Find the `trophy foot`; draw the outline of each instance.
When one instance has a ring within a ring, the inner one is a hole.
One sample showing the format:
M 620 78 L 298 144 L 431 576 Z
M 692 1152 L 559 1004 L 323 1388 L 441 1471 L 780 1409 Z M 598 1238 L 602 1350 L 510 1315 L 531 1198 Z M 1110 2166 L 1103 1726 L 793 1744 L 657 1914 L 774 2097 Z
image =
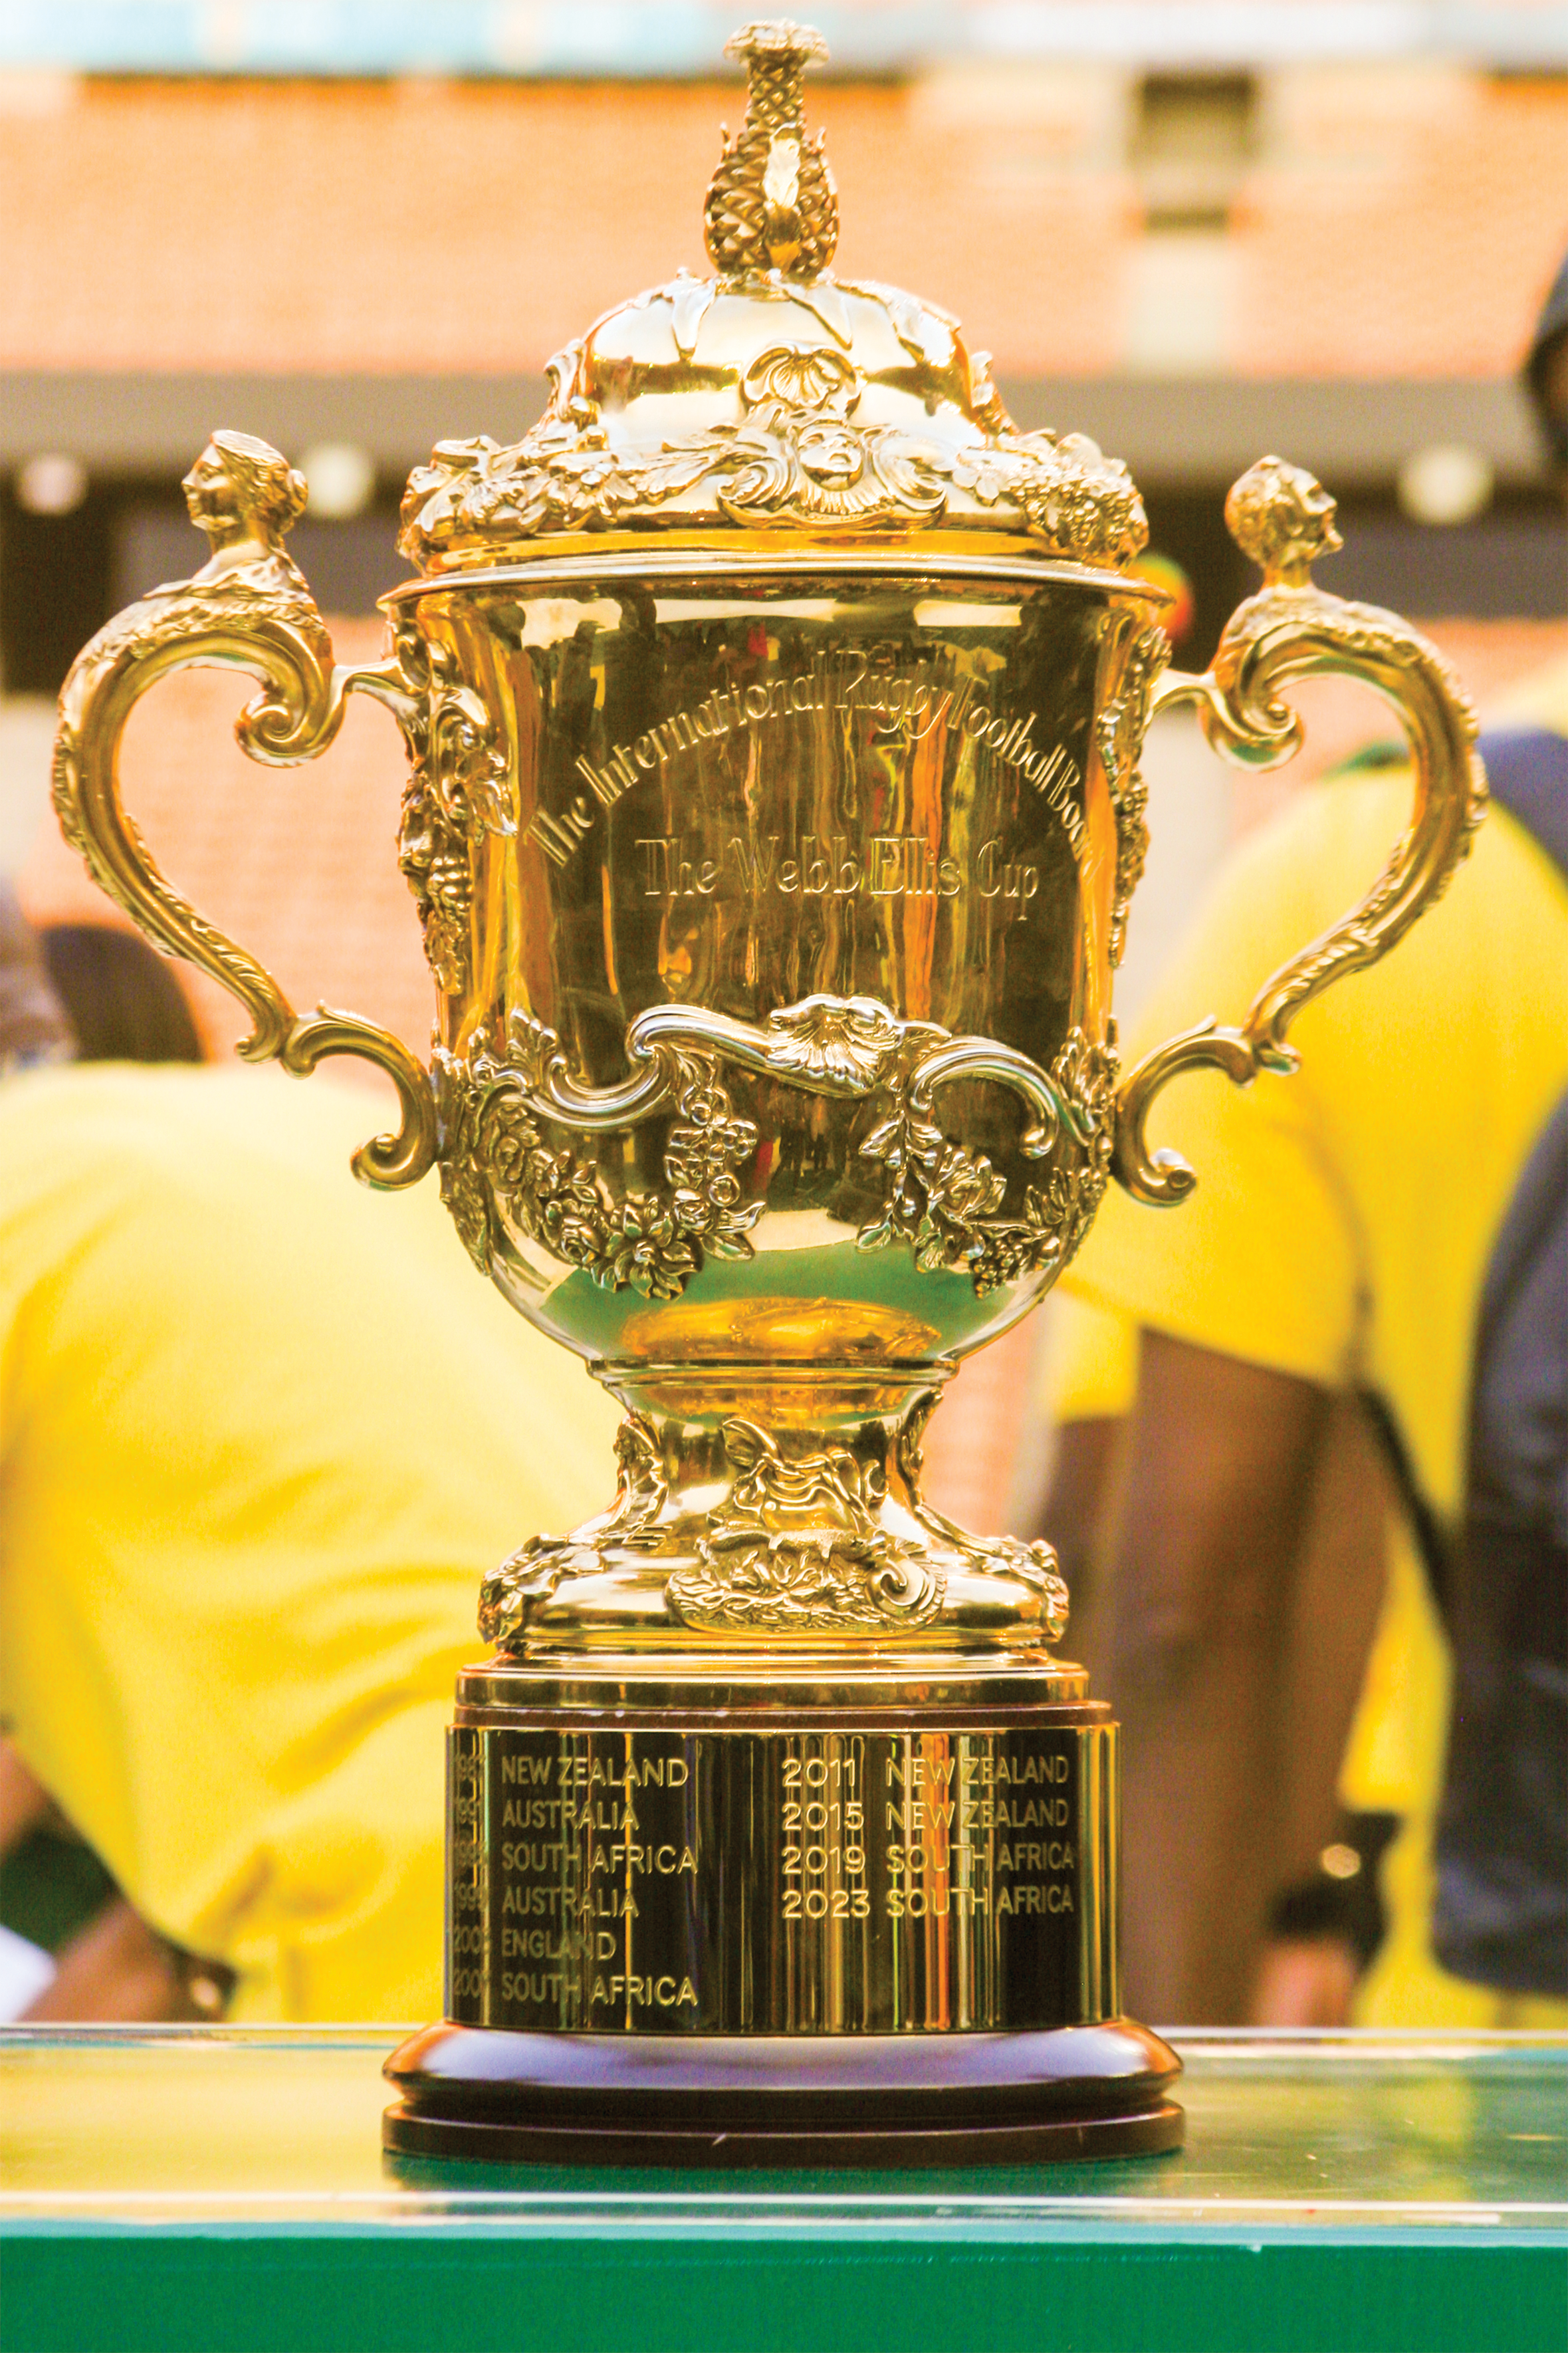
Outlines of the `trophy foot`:
M 386 2070 L 400 2096 L 385 2120 L 385 2146 L 399 2158 L 715 2165 L 975 2165 L 1146 2154 L 1179 2146 L 1184 2126 L 1170 2094 L 1179 2064 L 1163 2042 L 1122 2017 L 1117 1957 L 1117 1731 L 1077 1668 L 1016 1653 L 899 1660 L 847 1645 L 809 1656 L 766 1643 L 753 1650 L 495 1659 L 461 1675 L 448 1757 L 447 2021 L 407 2042 Z
M 400 2096 L 384 2120 L 384 2147 L 394 2158 L 530 2164 L 725 2168 L 912 2168 L 1043 2164 L 1153 2155 L 1182 2147 L 1184 2116 L 1168 2094 L 1181 2068 L 1173 2052 L 1145 2028 L 1116 2019 L 1040 2032 L 861 2036 L 853 2038 L 506 2033 L 441 2025 L 413 2035 L 384 2069 Z
M 384 2132 L 395 2159 L 773 2166 L 957 2166 L 1149 2154 L 1180 2145 L 1183 2117 L 1168 2094 L 1179 2066 L 1165 2044 L 1121 2017 L 1116 1944 L 1116 1729 L 1079 1669 L 1051 1655 L 1067 1601 L 1049 1548 L 970 1538 L 922 1500 L 920 1440 L 945 1368 L 704 1363 L 603 1373 L 626 1407 L 615 1508 L 565 1537 L 536 1540 L 488 1581 L 480 1620 L 499 1655 L 462 1673 L 449 1748 L 447 2021 L 405 2043 L 386 2071 L 400 2094 Z
M 605 1367 L 600 1376 L 629 1409 L 616 1442 L 620 1485 L 614 1508 L 566 1535 L 535 1537 L 485 1582 L 479 1630 L 504 1651 L 530 1657 L 579 1647 L 682 1648 L 703 1642 L 875 1643 L 881 1650 L 1038 1651 L 1061 1637 L 1068 1597 L 1048 1545 L 972 1536 L 933 1509 L 921 1494 L 921 1440 L 947 1369 L 702 1366 L 699 1383 L 689 1369 Z

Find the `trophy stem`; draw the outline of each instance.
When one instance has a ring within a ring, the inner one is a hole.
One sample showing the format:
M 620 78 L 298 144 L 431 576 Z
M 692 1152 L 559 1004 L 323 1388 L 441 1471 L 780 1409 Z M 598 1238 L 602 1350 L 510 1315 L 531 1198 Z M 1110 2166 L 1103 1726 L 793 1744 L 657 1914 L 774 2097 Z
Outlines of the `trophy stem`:
M 536 1659 L 583 1649 L 690 1653 L 766 1644 L 770 1651 L 876 1648 L 884 1658 L 962 1654 L 980 1672 L 1054 1642 L 1066 1626 L 1066 1594 L 1048 1546 L 970 1535 L 931 1507 L 921 1491 L 921 1437 L 952 1367 L 696 1362 L 676 1366 L 603 1366 L 598 1376 L 628 1409 L 617 1440 L 620 1486 L 614 1508 L 563 1537 L 535 1537 L 486 1582 L 480 1630 L 510 1654 Z

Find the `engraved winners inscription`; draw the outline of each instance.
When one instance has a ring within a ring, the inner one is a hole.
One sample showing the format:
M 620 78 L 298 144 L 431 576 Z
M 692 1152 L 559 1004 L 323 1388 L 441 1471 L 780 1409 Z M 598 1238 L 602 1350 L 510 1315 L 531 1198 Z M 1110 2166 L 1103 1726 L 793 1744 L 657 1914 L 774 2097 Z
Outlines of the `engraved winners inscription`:
M 1115 2014 L 1114 1925 L 1104 1904 L 1112 1841 L 1114 1731 L 1100 1724 L 1025 1732 L 564 1733 L 544 1729 L 456 1727 L 449 1750 L 448 2016 L 460 2022 L 500 2027 L 669 2032 L 868 2031 L 1048 2027 Z

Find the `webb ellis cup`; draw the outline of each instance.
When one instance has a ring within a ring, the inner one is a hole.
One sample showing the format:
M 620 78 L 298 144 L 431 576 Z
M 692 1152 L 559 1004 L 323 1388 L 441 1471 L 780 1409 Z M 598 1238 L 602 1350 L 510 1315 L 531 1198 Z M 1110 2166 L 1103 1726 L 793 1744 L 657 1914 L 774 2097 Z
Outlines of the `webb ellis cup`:
M 1159 2151 L 1180 2141 L 1173 2054 L 1120 2012 L 1117 1726 L 1058 1650 L 1068 1599 L 1048 1546 L 970 1536 L 921 1497 L 921 1433 L 957 1361 L 1022 1318 L 1073 1257 L 1112 1177 L 1152 1206 L 1179 1202 L 1194 1176 L 1144 1139 L 1151 1097 L 1175 1072 L 1290 1071 L 1289 1018 L 1330 981 L 1382 955 L 1445 884 L 1485 798 L 1470 712 L 1431 647 L 1394 616 L 1323 594 L 1309 567 L 1337 544 L 1331 501 L 1307 474 L 1268 457 L 1235 486 L 1226 518 L 1262 575 L 1202 677 L 1168 673 L 1162 592 L 1138 573 L 1145 522 L 1129 475 L 1080 436 L 1018 432 L 952 317 L 894 288 L 832 274 L 838 208 L 821 139 L 802 127 L 802 77 L 823 43 L 793 24 L 754 24 L 733 40 L 751 86 L 705 202 L 710 277 L 683 273 L 608 313 L 552 361 L 545 414 L 519 444 L 442 443 L 408 483 L 401 544 L 418 575 L 389 596 L 385 659 L 342 667 L 284 541 L 304 484 L 265 443 L 217 433 L 185 483 L 211 560 L 112 620 L 79 658 L 63 692 L 55 800 L 92 873 L 156 942 L 223 980 L 254 1024 L 240 1051 L 306 1073 L 326 1054 L 362 1055 L 394 1079 L 402 1120 L 357 1155 L 367 1183 L 407 1186 L 435 1166 L 463 1247 L 526 1317 L 584 1359 L 625 1408 L 614 1504 L 571 1533 L 528 1534 L 483 1584 L 479 1624 L 493 1653 L 460 1676 L 449 1746 L 447 2018 L 395 2054 L 390 2148 L 458 2157 L 921 2163 Z M 408 745 L 399 849 L 437 988 L 433 1066 L 352 1014 L 296 1014 L 272 978 L 170 887 L 119 802 L 116 746 L 135 699 L 166 671 L 224 663 L 262 681 L 237 729 L 258 761 L 300 762 L 331 744 L 350 692 L 383 702 Z M 1281 687 L 1323 670 L 1370 681 L 1395 705 L 1414 757 L 1415 817 L 1363 904 L 1268 980 L 1239 1027 L 1206 1023 L 1120 1072 L 1110 984 L 1146 843 L 1139 751 L 1152 710 L 1190 700 L 1217 750 L 1262 767 L 1288 758 L 1300 735 Z

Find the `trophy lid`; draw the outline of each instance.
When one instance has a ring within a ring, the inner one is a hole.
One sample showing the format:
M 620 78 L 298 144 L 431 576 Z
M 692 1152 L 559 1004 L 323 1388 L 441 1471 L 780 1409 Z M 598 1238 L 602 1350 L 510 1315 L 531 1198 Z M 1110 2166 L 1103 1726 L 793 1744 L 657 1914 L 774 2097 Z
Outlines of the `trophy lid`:
M 517 445 L 447 441 L 411 476 L 404 505 L 402 551 L 428 573 L 661 546 L 755 554 L 859 547 L 1065 562 L 1119 572 L 1137 557 L 1147 537 L 1141 499 L 1126 470 L 1083 436 L 1017 432 L 988 375 L 988 353 L 969 349 L 957 321 L 942 309 L 884 284 L 834 277 L 838 202 L 821 133 L 807 135 L 803 121 L 804 71 L 827 49 L 816 31 L 784 21 L 747 25 L 726 46 L 749 69 L 746 116 L 738 135 L 726 137 L 704 208 L 711 278 L 685 272 L 608 311 L 548 364 L 552 392 L 541 420 Z

